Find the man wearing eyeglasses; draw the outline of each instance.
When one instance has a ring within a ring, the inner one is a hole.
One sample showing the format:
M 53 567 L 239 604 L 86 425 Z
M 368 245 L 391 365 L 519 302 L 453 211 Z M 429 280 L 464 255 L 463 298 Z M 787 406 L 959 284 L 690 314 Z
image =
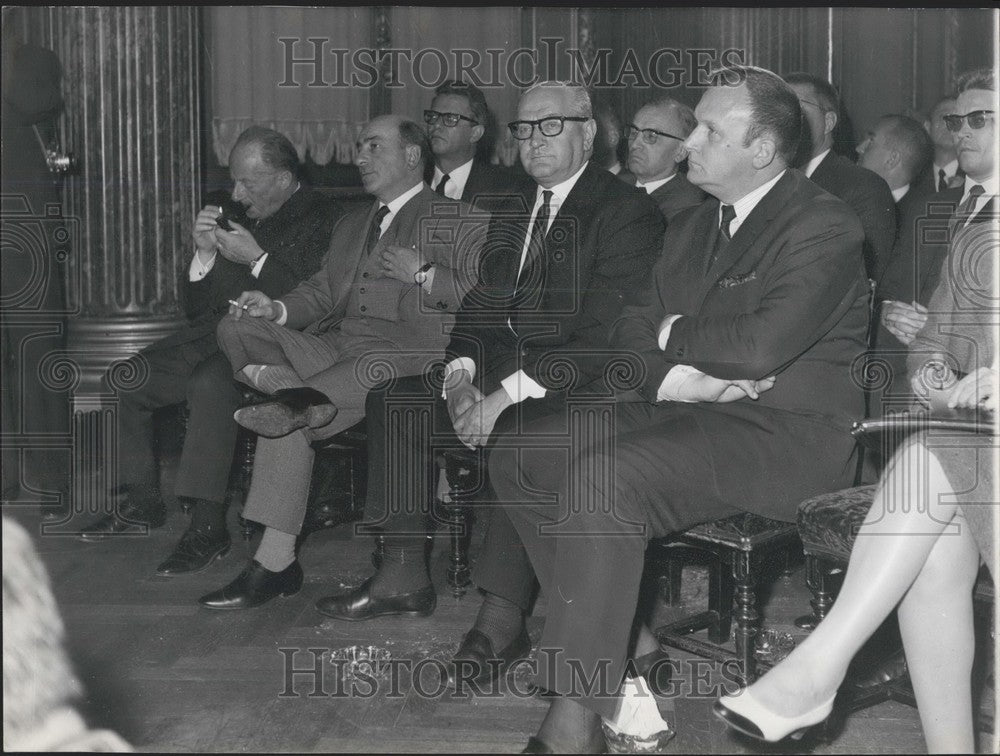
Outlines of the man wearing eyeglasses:
M 589 93 L 581 86 L 557 82 L 537 84 L 522 94 L 516 119 L 507 126 L 518 143 L 521 163 L 534 180 L 522 200 L 520 213 L 494 216 L 484 243 L 479 282 L 462 302 L 441 374 L 399 380 L 371 391 L 366 407 L 369 442 L 369 474 L 366 523 L 384 530 L 384 558 L 378 572 L 353 592 L 323 599 L 316 605 L 321 613 L 342 620 L 360 620 L 387 614 L 427 616 L 436 607 L 436 595 L 425 566 L 424 555 L 435 451 L 444 448 L 490 449 L 516 435 L 523 419 L 548 412 L 568 394 L 602 378 L 609 358 L 608 333 L 629 294 L 646 278 L 661 241 L 664 222 L 654 202 L 591 162 L 596 129 Z M 458 657 L 483 660 L 487 676 L 486 658 L 519 659 L 531 650 L 523 624 L 535 576 L 507 521 L 489 529 L 490 545 L 477 562 L 475 582 L 491 592 L 476 626 L 459 649 Z M 421 421 L 415 407 L 425 407 L 430 417 Z
M 996 215 L 998 184 L 996 165 L 996 95 L 995 73 L 987 68 L 967 73 L 959 79 L 959 95 L 952 103 L 952 112 L 944 114 L 943 121 L 955 140 L 959 168 L 964 174 L 963 184 L 931 195 L 903 219 L 899 238 L 891 262 L 879 284 L 877 292 L 881 307 L 878 347 L 890 358 L 896 357 L 892 393 L 906 399 L 909 387 L 901 357 L 901 347 L 908 346 L 927 321 L 927 305 L 940 277 L 941 268 L 955 232 L 968 224 L 987 222 Z
M 447 81 L 437 88 L 430 108 L 424 111 L 424 119 L 433 154 L 434 166 L 430 184 L 436 193 L 447 198 L 464 201 L 483 210 L 493 210 L 508 191 L 510 183 L 500 170 L 476 158 L 476 153 L 485 135 L 489 122 L 489 111 L 484 95 L 476 86 L 459 81 Z
M 645 191 L 656 201 L 667 223 L 680 211 L 698 204 L 706 198 L 704 192 L 690 183 L 678 168 L 687 155 L 682 143 L 696 126 L 696 118 L 689 107 L 668 97 L 662 97 L 642 107 L 625 130 L 628 147 L 627 169 L 634 175 L 636 186 Z
M 822 78 L 804 73 L 794 73 L 784 77 L 798 97 L 804 118 L 808 126 L 809 138 L 812 148 L 804 165 L 799 166 L 806 176 L 823 189 L 846 202 L 858 215 L 865 233 L 864 260 L 869 278 L 878 280 L 890 257 L 895 238 L 896 220 L 895 204 L 889 187 L 880 177 L 832 151 L 834 130 L 838 122 L 840 107 L 839 97 L 833 86 Z

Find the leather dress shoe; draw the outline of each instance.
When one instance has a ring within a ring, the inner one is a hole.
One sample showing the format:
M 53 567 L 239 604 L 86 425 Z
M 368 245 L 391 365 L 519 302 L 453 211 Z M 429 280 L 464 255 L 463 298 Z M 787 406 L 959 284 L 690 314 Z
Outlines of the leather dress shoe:
M 301 428 L 315 428 L 324 426 L 333 420 L 338 411 L 326 395 L 310 387 L 300 387 L 278 390 L 270 400 L 241 408 L 234 413 L 234 418 L 238 424 L 264 437 L 275 438 L 287 435 Z
M 209 531 L 189 527 L 182 536 L 171 555 L 157 567 L 156 574 L 159 576 L 170 577 L 200 572 L 208 568 L 218 558 L 225 556 L 230 551 L 231 541 L 229 533 L 224 529 L 216 529 Z
M 514 663 L 528 656 L 531 651 L 531 641 L 523 624 L 520 631 L 513 641 L 498 653 L 494 651 L 491 641 L 485 634 L 474 628 L 466 634 L 458 650 L 447 666 L 447 684 L 450 689 L 457 690 L 466 684 L 475 685 L 482 690 L 488 689 L 498 676 L 506 674 Z
M 268 570 L 252 559 L 250 563 L 233 581 L 223 588 L 201 597 L 198 602 L 209 609 L 247 609 L 262 605 L 279 595 L 288 596 L 296 594 L 301 588 L 304 578 L 303 572 L 297 560 L 279 573 Z
M 165 524 L 166 518 L 165 507 L 161 506 L 153 508 L 143 507 L 123 507 L 119 510 L 82 529 L 80 535 L 80 539 L 87 542 L 96 542 L 110 536 L 129 531 L 135 532 L 138 526 L 144 525 L 151 529 L 161 527 Z
M 883 686 L 901 680 L 909 673 L 905 653 L 901 647 L 869 669 L 867 673 L 853 680 L 855 687 L 866 690 Z
M 341 595 L 326 597 L 319 600 L 316 605 L 317 610 L 324 615 L 342 620 L 353 621 L 365 620 L 384 615 L 404 615 L 425 617 L 433 613 L 436 607 L 436 593 L 434 587 L 430 585 L 415 591 L 384 597 L 372 595 L 372 586 L 375 576 L 372 576 L 356 589 Z

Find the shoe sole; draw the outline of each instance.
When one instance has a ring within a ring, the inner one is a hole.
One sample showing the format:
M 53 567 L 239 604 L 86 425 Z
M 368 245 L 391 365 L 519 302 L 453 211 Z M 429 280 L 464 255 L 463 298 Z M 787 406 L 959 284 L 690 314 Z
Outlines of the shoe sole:
M 178 577 L 182 577 L 207 571 L 215 562 L 222 559 L 229 554 L 231 547 L 231 543 L 220 551 L 215 553 L 208 559 L 204 565 L 193 569 L 183 571 L 161 572 L 158 569 L 154 574 L 158 577 L 169 578 Z
M 258 608 L 264 606 L 274 600 L 271 598 L 264 602 L 250 606 L 215 606 L 198 602 L 201 607 L 215 611 L 227 611 L 248 610 Z M 281 592 L 273 598 L 291 598 L 301 591 L 302 586 L 300 586 L 293 591 Z
M 380 612 L 366 615 L 362 617 L 351 617 L 331 614 L 317 608 L 318 612 L 327 617 L 343 621 L 358 622 L 385 616 L 402 616 L 419 618 L 431 616 L 436 609 L 436 604 L 428 610 L 397 610 Z
M 326 425 L 336 417 L 337 408 L 311 407 L 303 413 L 294 412 L 281 404 L 267 403 L 237 410 L 234 416 L 235 421 L 243 427 L 264 437 L 273 438 L 283 437 L 303 428 L 317 428 Z

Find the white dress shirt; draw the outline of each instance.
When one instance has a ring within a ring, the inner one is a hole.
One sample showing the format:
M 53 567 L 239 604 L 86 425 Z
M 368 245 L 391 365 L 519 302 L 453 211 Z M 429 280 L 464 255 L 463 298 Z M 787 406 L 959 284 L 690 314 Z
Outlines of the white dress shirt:
M 659 188 L 664 185 L 675 177 L 677 172 L 666 178 L 645 183 L 637 181 L 636 186 L 644 190 L 649 194 L 651 194 Z
M 891 192 L 895 203 L 897 203 L 906 195 L 910 188 L 910 184 L 906 184 L 896 189 L 892 189 Z
M 968 176 L 965 177 L 963 194 L 960 205 L 966 201 L 969 197 L 970 189 L 977 184 L 983 187 L 984 191 L 977 199 L 975 204 L 972 208 L 966 223 L 989 201 L 991 197 L 997 197 L 1000 189 L 1000 176 L 995 174 L 983 181 L 977 181 Z
M 501 380 L 501 385 L 514 402 L 518 403 L 528 398 L 543 398 L 547 391 L 521 369 Z M 566 198 L 588 165 L 586 162 L 577 172 L 567 180 L 548 189 L 552 194 L 549 205 L 549 216 L 546 228 L 547 233 Z M 525 264 L 530 240 L 530 230 L 535 218 L 543 203 L 543 192 L 547 190 L 538 185 L 536 192 L 536 197 L 521 254 L 518 271 L 518 278 Z M 445 373 L 445 384 L 452 373 L 460 369 L 466 369 L 474 380 L 476 373 L 475 361 L 467 357 L 461 357 L 453 360 L 447 365 Z M 507 327 L 511 327 L 509 318 Z
M 808 162 L 803 171 L 806 176 L 811 178 L 811 176 L 818 166 L 829 153 L 832 149 L 827 149 L 827 150 L 814 157 Z
M 785 174 L 784 170 L 771 180 L 753 190 L 732 204 L 735 216 L 730 222 L 730 238 L 734 237 L 738 229 L 753 210 L 781 178 Z M 683 382 L 693 374 L 704 374 L 700 370 L 689 365 L 675 365 L 665 376 L 657 392 L 657 401 L 674 401 L 689 402 L 693 400 L 680 399 L 677 392 Z M 661 350 L 665 350 L 673 324 L 683 316 L 678 313 L 665 317 L 658 338 L 658 345 Z M 722 206 L 720 202 L 718 223 L 721 224 L 721 216 Z
M 451 199 L 460 200 L 464 192 L 465 187 L 472 169 L 474 161 L 470 159 L 469 161 L 458 167 L 448 173 L 449 179 L 444 189 L 444 196 Z M 440 168 L 435 165 L 431 185 L 435 192 L 444 174 Z

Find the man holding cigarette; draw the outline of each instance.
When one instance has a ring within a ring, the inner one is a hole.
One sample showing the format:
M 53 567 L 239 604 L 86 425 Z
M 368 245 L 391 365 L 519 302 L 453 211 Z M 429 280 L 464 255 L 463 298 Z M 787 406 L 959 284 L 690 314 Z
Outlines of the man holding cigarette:
M 233 181 L 232 204 L 243 207 L 236 220 L 219 220 L 221 207 L 207 204 L 194 221 L 195 254 L 181 280 L 188 325 L 146 348 L 132 360 L 134 371 L 147 377 L 135 391 L 118 390 L 118 478 L 112 512 L 83 531 L 83 540 L 93 541 L 143 525 L 154 528 L 163 524 L 165 515 L 153 442 L 153 411 L 187 401 L 190 412 L 175 494 L 192 502 L 193 522 L 170 557 L 157 569 L 157 575 L 173 576 L 203 569 L 230 546 L 225 523 L 225 496 L 238 427 L 231 417 L 242 401 L 225 356 L 218 349 L 215 326 L 241 292 L 251 287 L 279 297 L 318 269 L 340 211 L 320 194 L 301 186 L 296 177 L 299 161 L 293 145 L 278 132 L 255 126 L 242 132 L 230 154 L 229 167 Z

